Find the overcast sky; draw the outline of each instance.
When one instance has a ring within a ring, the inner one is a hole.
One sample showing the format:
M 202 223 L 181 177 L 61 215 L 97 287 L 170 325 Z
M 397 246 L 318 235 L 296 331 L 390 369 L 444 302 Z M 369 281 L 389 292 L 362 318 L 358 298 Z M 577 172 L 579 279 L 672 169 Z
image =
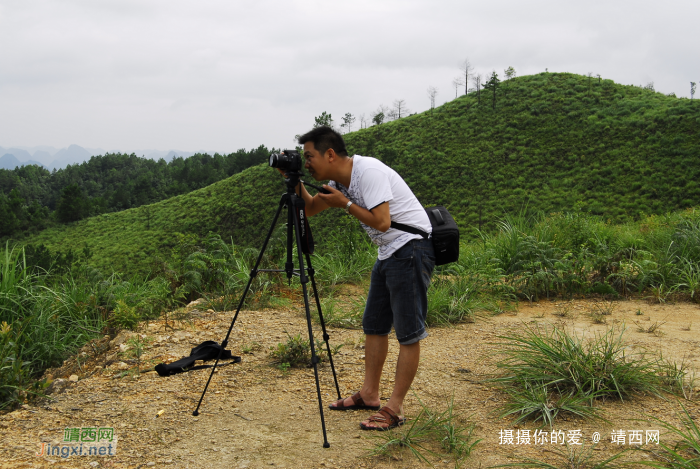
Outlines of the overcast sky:
M 72 0 L 0 0 L 0 147 L 38 145 L 99 147 L 109 150 L 159 149 L 204 150 L 225 153 L 262 144 L 278 147 L 293 147 L 293 136 L 311 128 L 315 116 L 326 110 L 339 124 L 342 114 L 369 115 L 381 104 L 390 105 L 396 99 L 404 99 L 412 113 L 428 109 L 427 86 L 438 87 L 437 104 L 455 97 L 452 80 L 459 74 L 458 65 L 467 57 L 482 74 L 514 66 L 519 76 L 548 71 L 598 74 L 624 84 L 645 84 L 653 80 L 657 91 L 689 97 L 689 81 L 700 82 L 697 0 L 656 1 L 636 0 L 569 2 L 562 0 L 465 1 L 415 0 L 294 1 Z

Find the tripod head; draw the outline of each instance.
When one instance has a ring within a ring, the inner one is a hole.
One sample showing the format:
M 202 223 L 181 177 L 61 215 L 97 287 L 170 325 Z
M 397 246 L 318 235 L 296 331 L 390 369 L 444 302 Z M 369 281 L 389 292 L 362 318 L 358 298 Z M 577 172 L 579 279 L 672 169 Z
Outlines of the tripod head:
M 303 176 L 302 171 L 288 171 L 284 174 L 285 178 L 285 181 L 287 189 L 287 193 L 296 193 L 295 190 L 300 181 L 300 177 Z

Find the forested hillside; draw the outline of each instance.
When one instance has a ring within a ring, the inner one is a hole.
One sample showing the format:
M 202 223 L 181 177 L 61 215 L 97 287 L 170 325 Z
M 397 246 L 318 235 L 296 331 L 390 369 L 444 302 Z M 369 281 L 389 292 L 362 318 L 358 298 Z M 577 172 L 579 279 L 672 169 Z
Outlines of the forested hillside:
M 351 152 L 380 157 L 403 175 L 424 204 L 443 204 L 450 208 L 461 226 L 491 226 L 500 215 L 520 210 L 523 206 L 546 212 L 580 210 L 600 215 L 615 222 L 637 219 L 643 214 L 657 214 L 700 204 L 700 103 L 665 95 L 641 87 L 619 85 L 612 81 L 565 73 L 544 73 L 509 80 L 467 95 L 427 112 L 348 134 L 346 138 Z
M 242 150 L 226 155 L 197 154 L 187 158 L 177 157 L 169 162 L 138 157 L 133 154 L 107 154 L 103 156 L 94 156 L 88 161 L 51 172 L 41 166 L 29 165 L 10 170 L 0 169 L 0 236 L 10 236 L 19 237 L 26 233 L 39 231 L 54 224 L 72 222 L 91 216 L 118 211 L 149 204 L 205 187 L 267 160 L 270 151 L 264 145 L 250 151 Z
M 700 103 L 663 95 L 646 89 L 570 74 L 545 73 L 497 83 L 493 81 L 479 93 L 471 93 L 432 110 L 351 133 L 346 136 L 350 152 L 380 157 L 404 176 L 423 204 L 442 204 L 450 208 L 466 237 L 477 236 L 476 229 L 491 230 L 502 215 L 526 208 L 531 211 L 582 211 L 603 216 L 614 222 L 636 219 L 645 214 L 659 214 L 700 204 Z M 178 232 L 203 236 L 212 231 L 241 245 L 257 245 L 264 235 L 284 186 L 277 172 L 262 164 L 202 189 L 161 202 L 46 230 L 27 241 L 45 244 L 52 249 L 90 250 L 96 266 L 134 272 L 147 270 L 156 256 L 167 256 L 178 242 Z M 332 224 L 342 220 L 344 226 L 352 222 L 336 210 L 315 218 L 312 224 L 318 241 L 323 244 Z

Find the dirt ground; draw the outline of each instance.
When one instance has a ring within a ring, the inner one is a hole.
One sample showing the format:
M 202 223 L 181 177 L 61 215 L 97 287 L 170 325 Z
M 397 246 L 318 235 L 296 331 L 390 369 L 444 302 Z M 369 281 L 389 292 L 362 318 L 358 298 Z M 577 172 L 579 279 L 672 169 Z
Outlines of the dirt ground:
M 388 457 L 369 456 L 379 433 L 360 430 L 359 423 L 371 413 L 327 411 L 328 404 L 337 398 L 329 365 L 319 367 L 329 448 L 322 448 L 321 424 L 312 368 L 279 371 L 269 354 L 270 347 L 287 339 L 286 333 L 306 335 L 306 325 L 299 304 L 281 309 L 241 312 L 228 348 L 243 361 L 220 368 L 214 376 L 198 417 L 191 416 L 211 370 L 205 369 L 162 378 L 154 372 L 135 374 L 134 354 L 124 333 L 85 347 L 77 357 L 67 361 L 61 369 L 48 371 L 56 389 L 48 398 L 0 416 L 0 467 L 67 467 L 280 468 L 397 468 L 426 466 L 405 450 Z M 455 411 L 476 425 L 475 436 L 482 439 L 462 468 L 487 467 L 515 462 L 526 456 L 554 462 L 553 444 L 500 444 L 500 430 L 537 429 L 536 425 L 513 426 L 511 419 L 498 419 L 493 411 L 504 403 L 504 393 L 483 381 L 494 373 L 499 336 L 520 331 L 527 325 L 554 323 L 587 335 L 626 325 L 625 339 L 631 352 L 645 349 L 663 352 L 664 358 L 685 363 L 692 371 L 700 367 L 700 305 L 687 303 L 653 305 L 637 300 L 615 302 L 613 314 L 605 317 L 607 324 L 594 324 L 588 312 L 595 308 L 593 300 L 573 300 L 564 318 L 553 314 L 562 310 L 561 302 L 520 303 L 518 310 L 450 328 L 432 328 L 422 347 L 421 365 L 405 406 L 405 417 L 415 417 L 420 410 L 419 399 L 432 409 L 442 411 L 453 396 Z M 677 425 L 678 400 L 641 396 L 627 402 L 606 402 L 601 405 L 610 424 L 559 418 L 554 428 L 568 435 L 571 430 L 581 430 L 582 439 L 588 446 L 595 431 L 602 437 L 593 454 L 599 458 L 633 446 L 611 442 L 611 430 L 664 430 L 648 417 L 652 415 Z M 233 315 L 196 312 L 170 329 L 161 322 L 153 322 L 139 332 L 151 342 L 145 346 L 142 369 L 160 362 L 171 362 L 189 354 L 189 349 L 205 340 L 222 341 Z M 64 428 L 113 428 L 119 442 L 114 456 L 36 456 L 43 444 L 64 445 Z M 334 359 L 342 395 L 346 396 L 359 389 L 362 379 L 364 351 L 361 331 L 330 328 L 331 345 L 344 344 Z M 398 347 L 392 340 L 382 390 L 384 400 L 390 393 Z M 426 455 L 434 467 L 455 467 L 454 460 L 447 455 Z M 636 461 L 653 458 L 644 451 L 631 451 L 627 458 Z M 700 415 L 697 399 L 683 401 L 694 417 Z M 660 325 L 655 333 L 638 331 L 656 324 Z

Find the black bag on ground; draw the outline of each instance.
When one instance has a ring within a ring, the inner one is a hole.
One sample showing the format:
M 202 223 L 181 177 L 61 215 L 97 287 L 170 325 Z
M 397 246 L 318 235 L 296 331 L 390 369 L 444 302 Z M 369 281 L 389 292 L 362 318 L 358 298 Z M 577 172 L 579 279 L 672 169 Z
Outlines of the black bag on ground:
M 230 350 L 221 350 L 221 345 L 214 341 L 206 341 L 192 349 L 190 355 L 170 364 L 161 363 L 155 367 L 155 371 L 161 376 L 168 376 L 188 371 L 212 367 L 214 365 L 205 365 L 193 366 L 196 360 L 200 360 L 207 361 L 216 359 L 221 351 L 221 355 L 220 360 L 234 360 L 229 363 L 237 363 L 241 361 L 240 356 L 233 356 Z
M 425 209 L 432 226 L 432 235 L 430 235 L 433 242 L 437 266 L 457 261 L 459 257 L 459 230 L 456 223 L 445 207 L 441 206 L 436 206 Z M 406 232 L 419 235 L 426 239 L 430 236 L 420 229 L 399 223 L 392 222 L 391 227 Z

